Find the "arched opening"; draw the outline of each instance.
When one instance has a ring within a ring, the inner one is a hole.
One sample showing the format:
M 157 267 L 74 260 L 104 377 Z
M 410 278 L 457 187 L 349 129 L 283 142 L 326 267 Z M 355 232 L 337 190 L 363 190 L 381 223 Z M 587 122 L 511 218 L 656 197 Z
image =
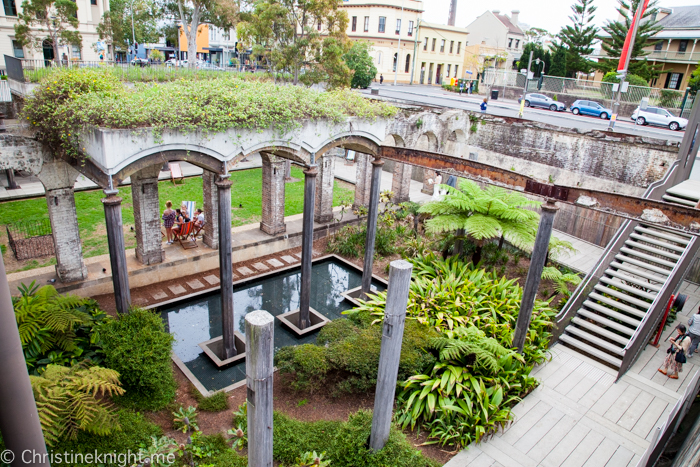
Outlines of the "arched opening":
M 450 134 L 447 141 L 445 145 L 445 153 L 452 156 L 461 157 L 465 157 L 467 152 L 467 143 L 466 145 L 467 138 L 465 133 L 462 129 L 457 129 Z
M 406 55 L 405 66 L 405 72 L 408 73 L 410 69 L 410 65 L 411 55 L 409 54 Z

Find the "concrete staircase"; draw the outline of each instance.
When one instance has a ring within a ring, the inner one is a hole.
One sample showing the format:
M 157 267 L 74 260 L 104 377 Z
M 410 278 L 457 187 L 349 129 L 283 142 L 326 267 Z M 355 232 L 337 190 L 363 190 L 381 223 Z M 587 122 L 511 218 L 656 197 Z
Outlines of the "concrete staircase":
M 662 197 L 663 201 L 669 202 L 691 207 L 695 207 L 700 199 L 700 181 L 692 180 L 688 180 L 668 189 Z
M 559 339 L 564 344 L 592 357 L 603 361 L 619 370 L 628 345 L 635 336 L 655 300 L 670 279 L 675 267 L 691 241 L 691 236 L 652 225 L 640 224 L 633 227 L 610 263 L 588 294 Z

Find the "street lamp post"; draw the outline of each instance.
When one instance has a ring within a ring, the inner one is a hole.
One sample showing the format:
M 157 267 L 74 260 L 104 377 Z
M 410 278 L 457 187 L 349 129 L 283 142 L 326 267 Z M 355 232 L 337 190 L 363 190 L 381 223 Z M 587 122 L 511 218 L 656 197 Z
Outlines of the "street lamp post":
M 419 37 L 420 23 L 420 18 L 417 19 L 417 24 L 415 32 L 416 36 L 414 42 L 414 50 L 412 66 L 411 71 L 410 84 L 412 85 L 413 84 L 415 68 L 416 60 L 417 48 L 420 43 Z
M 399 32 L 398 30 L 399 35 L 398 46 L 396 55 L 395 76 L 393 85 L 396 86 L 397 84 L 397 77 L 399 66 L 399 61 L 401 41 L 401 31 L 403 24 L 404 2 L 406 0 L 402 0 L 401 17 L 399 25 Z

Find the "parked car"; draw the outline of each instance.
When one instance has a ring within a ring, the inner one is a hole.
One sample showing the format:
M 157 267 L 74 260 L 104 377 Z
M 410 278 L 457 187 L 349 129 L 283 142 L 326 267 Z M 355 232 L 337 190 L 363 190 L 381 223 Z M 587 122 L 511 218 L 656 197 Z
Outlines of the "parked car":
M 598 103 L 594 101 L 582 100 L 577 100 L 569 107 L 574 115 L 589 115 L 599 117 L 603 119 L 610 119 L 612 114 L 612 110 L 605 107 Z
M 197 69 L 201 70 L 216 71 L 223 71 L 224 69 L 216 65 L 209 63 L 204 62 L 206 63 L 198 63 L 197 65 Z
M 566 109 L 565 104 L 556 101 L 546 95 L 534 93 L 530 93 L 525 95 L 525 107 L 539 107 L 548 109 L 554 111 L 565 111 Z M 520 104 L 521 99 L 519 99 Z
M 137 65 L 142 67 L 147 66 L 149 66 L 149 62 L 148 59 L 137 57 L 133 58 L 130 63 L 133 66 L 137 66 Z
M 674 131 L 685 129 L 688 123 L 688 120 L 683 118 L 677 117 L 672 114 L 663 108 L 650 106 L 643 110 L 641 110 L 637 107 L 631 117 L 631 120 L 640 125 L 652 125 L 666 127 Z

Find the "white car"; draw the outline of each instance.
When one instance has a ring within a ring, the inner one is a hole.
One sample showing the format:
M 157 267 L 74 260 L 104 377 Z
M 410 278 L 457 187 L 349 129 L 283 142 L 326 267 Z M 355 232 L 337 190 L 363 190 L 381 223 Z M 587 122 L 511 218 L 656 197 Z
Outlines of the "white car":
M 688 120 L 683 118 L 677 117 L 666 110 L 658 107 L 651 107 L 651 106 L 641 111 L 638 107 L 636 108 L 630 119 L 640 125 L 653 125 L 667 127 L 673 131 L 685 129 L 688 123 Z

